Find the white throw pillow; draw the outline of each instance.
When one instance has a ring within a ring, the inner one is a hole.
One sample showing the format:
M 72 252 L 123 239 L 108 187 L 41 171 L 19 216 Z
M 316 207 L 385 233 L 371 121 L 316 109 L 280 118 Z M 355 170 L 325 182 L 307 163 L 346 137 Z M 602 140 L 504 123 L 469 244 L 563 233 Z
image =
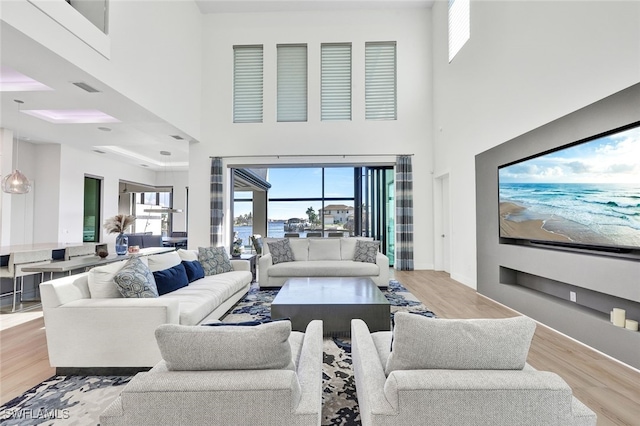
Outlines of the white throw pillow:
M 182 261 L 197 261 L 198 259 L 198 251 L 196 250 L 192 250 L 178 249 L 177 252 L 180 257 Z
M 167 253 L 157 254 L 147 256 L 148 260 L 148 267 L 151 272 L 155 272 L 164 270 L 180 264 L 182 260 L 180 256 L 176 251 L 172 251 Z
M 159 325 L 155 333 L 159 348 L 169 370 L 180 371 L 280 369 L 295 369 L 289 339 L 291 332 L 291 321 L 276 321 L 254 326 L 187 326 L 172 324 Z
M 125 266 L 127 260 L 122 260 L 122 261 L 110 263 L 105 265 L 93 268 L 88 272 L 88 285 L 91 298 L 121 298 L 122 296 L 114 279 L 115 275 Z
M 386 376 L 396 370 L 435 369 L 466 370 L 520 370 L 524 368 L 530 345 L 536 326 L 532 319 L 522 316 L 504 319 L 435 319 L 405 312 L 399 312 L 394 315 L 395 322 L 391 355 L 388 358 L 385 370 Z
M 330 238 L 318 239 L 314 238 L 309 240 L 309 261 L 326 260 L 341 260 L 340 238 Z

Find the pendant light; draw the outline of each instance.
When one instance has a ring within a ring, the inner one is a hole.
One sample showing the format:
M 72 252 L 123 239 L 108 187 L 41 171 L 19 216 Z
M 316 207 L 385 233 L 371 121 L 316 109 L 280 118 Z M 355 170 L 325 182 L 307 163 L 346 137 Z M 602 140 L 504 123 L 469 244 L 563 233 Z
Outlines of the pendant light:
M 2 179 L 2 188 L 3 192 L 11 194 L 25 194 L 31 191 L 32 186 L 28 178 L 17 169 L 18 160 L 19 138 L 18 132 L 17 130 L 18 126 L 16 126 L 15 150 L 16 154 L 16 167 L 13 172 Z M 18 104 L 18 121 L 19 119 L 20 107 L 23 101 L 17 99 L 13 101 Z

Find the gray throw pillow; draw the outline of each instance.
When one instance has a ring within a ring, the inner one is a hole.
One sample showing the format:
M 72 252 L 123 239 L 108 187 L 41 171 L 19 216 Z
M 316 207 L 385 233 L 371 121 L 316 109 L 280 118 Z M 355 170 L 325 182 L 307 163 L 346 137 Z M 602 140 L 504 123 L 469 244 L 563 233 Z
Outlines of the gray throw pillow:
M 153 274 L 145 263 L 138 257 L 133 257 L 115 274 L 114 279 L 120 293 L 126 298 L 155 298 L 159 296 L 155 280 Z
M 354 256 L 353 260 L 356 261 L 361 262 L 376 263 L 376 257 L 379 250 L 380 241 L 369 241 L 357 240 L 355 248 Z
M 536 325 L 532 319 L 522 316 L 504 319 L 434 319 L 399 311 L 395 316 L 395 321 L 392 350 L 384 370 L 387 375 L 396 370 L 433 369 L 472 370 L 520 370 L 524 368 L 527 356 Z
M 159 348 L 169 370 L 180 371 L 272 369 L 294 369 L 290 343 L 291 321 L 278 321 L 254 326 L 220 326 L 216 327 L 188 326 L 169 324 L 160 325 L 155 333 Z
M 225 247 L 207 247 L 209 248 L 198 247 L 198 259 L 204 271 L 206 276 L 219 274 L 232 271 L 233 269 L 226 251 Z
M 272 257 L 272 263 L 275 264 L 294 261 L 295 259 L 288 239 L 283 239 L 278 241 L 268 243 L 269 251 Z

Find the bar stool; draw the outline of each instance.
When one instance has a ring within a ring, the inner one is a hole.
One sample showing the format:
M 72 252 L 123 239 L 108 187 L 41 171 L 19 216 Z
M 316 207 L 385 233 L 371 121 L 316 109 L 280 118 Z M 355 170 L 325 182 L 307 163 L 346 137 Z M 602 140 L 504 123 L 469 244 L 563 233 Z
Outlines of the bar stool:
M 91 257 L 96 255 L 96 243 L 84 243 L 86 244 L 75 246 L 69 246 L 65 248 L 65 260 L 70 260 L 74 258 L 81 257 Z M 70 270 L 68 273 L 70 276 L 73 272 Z M 51 273 L 51 279 L 53 273 Z
M 23 277 L 25 276 L 41 274 L 40 281 L 42 283 L 44 274 L 36 272 L 26 272 L 21 269 L 25 267 L 49 263 L 52 261 L 52 251 L 50 250 L 39 250 L 19 252 L 14 252 L 10 253 L 8 264 L 6 268 L 0 268 L 0 278 L 13 278 L 13 290 L 12 294 L 13 298 L 12 312 L 15 312 L 16 306 L 17 295 L 20 294 L 20 302 L 22 301 L 23 285 Z M 0 295 L 0 298 L 9 294 L 9 292 Z M 18 278 L 21 285 L 18 288 Z

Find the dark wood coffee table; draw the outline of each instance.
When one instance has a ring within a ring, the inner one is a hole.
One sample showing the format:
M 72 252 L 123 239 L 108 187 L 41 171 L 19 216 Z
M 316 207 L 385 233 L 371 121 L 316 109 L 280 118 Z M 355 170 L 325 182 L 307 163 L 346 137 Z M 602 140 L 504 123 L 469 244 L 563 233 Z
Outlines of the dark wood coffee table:
M 343 278 L 315 278 L 292 278 L 287 280 L 271 304 L 271 319 L 290 318 L 292 323 L 292 329 L 298 331 L 304 331 L 309 322 L 315 319 L 323 320 L 324 334 L 333 336 L 350 335 L 350 326 L 351 320 L 356 318 L 361 319 L 367 324 L 371 332 L 390 330 L 390 303 L 370 278 L 347 277 Z

